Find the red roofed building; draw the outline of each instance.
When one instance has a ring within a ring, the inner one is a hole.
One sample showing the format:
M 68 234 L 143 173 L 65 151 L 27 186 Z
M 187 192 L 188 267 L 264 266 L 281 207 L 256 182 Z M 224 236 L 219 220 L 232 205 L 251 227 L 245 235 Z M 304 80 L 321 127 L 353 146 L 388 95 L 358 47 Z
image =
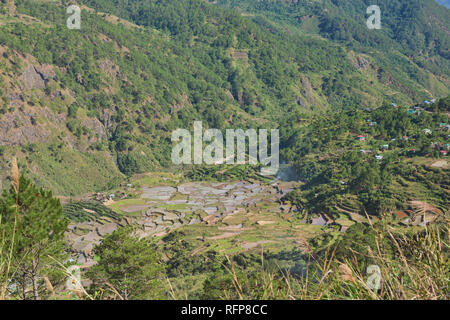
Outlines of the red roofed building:
M 357 140 L 361 141 L 365 141 L 366 139 L 366 137 L 362 135 L 359 135 L 357 138 Z

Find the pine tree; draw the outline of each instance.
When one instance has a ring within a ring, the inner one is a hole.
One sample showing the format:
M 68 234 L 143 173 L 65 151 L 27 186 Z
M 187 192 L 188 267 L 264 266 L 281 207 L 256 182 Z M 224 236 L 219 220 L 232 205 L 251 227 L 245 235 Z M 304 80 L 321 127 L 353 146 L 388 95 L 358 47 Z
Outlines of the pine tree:
M 88 271 L 87 276 L 94 281 L 93 288 L 101 288 L 106 287 L 112 290 L 115 296 L 119 295 L 121 299 L 127 300 L 132 299 L 154 299 L 162 297 L 162 281 L 165 275 L 164 267 L 160 262 L 158 255 L 154 247 L 148 239 L 140 239 L 136 236 L 132 227 L 124 227 L 117 230 L 103 239 L 101 244 L 94 249 L 95 254 L 99 257 L 100 261 Z
M 4 235 L 8 247 L 12 247 L 12 264 L 13 275 L 11 280 L 20 290 L 20 296 L 24 299 L 29 298 L 28 287 L 32 285 L 32 295 L 33 299 L 39 299 L 40 284 L 43 276 L 56 275 L 55 260 L 60 261 L 64 258 L 64 233 L 67 228 L 67 220 L 63 217 L 61 202 L 52 196 L 51 192 L 35 186 L 22 175 L 14 181 L 10 189 L 4 191 L 0 199 L 0 214 L 2 218 L 0 234 Z M 9 246 L 13 240 L 13 245 Z

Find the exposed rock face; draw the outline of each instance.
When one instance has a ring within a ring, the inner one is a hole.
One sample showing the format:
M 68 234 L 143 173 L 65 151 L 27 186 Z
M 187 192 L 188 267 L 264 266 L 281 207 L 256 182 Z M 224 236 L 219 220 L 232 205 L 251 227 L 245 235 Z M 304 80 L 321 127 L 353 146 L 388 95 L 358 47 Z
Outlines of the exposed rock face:
M 94 141 L 99 140 L 103 140 L 106 136 L 106 132 L 104 127 L 101 123 L 97 118 L 88 118 L 83 120 L 82 125 L 89 129 L 94 133 L 95 137 Z
M 44 89 L 46 86 L 46 81 L 53 79 L 57 76 L 56 75 L 51 65 L 44 64 L 39 66 L 29 65 L 25 70 L 22 75 L 22 79 L 24 84 L 24 88 L 27 90 L 36 89 Z
M 45 82 L 41 75 L 37 72 L 35 67 L 33 65 L 29 65 L 25 70 L 22 75 L 22 77 L 25 89 L 29 90 L 32 89 L 44 89 L 45 87 Z
M 47 64 L 42 65 L 37 67 L 35 67 L 36 72 L 39 73 L 39 74 L 43 80 L 48 81 L 46 80 L 54 79 L 56 75 L 54 71 L 52 66 Z
M 61 114 L 55 114 L 47 108 L 34 107 L 32 108 L 28 108 L 22 111 L 18 110 L 12 113 L 3 114 L 0 118 L 0 145 L 13 146 L 30 144 L 31 143 L 44 143 L 48 141 L 50 134 L 49 126 L 55 128 L 63 123 L 65 119 L 65 115 Z M 44 124 L 35 122 L 37 118 L 44 118 L 48 120 L 48 122 Z
M 300 80 L 301 82 L 302 88 L 303 86 L 302 94 L 307 100 L 309 104 L 313 104 L 314 102 L 313 93 L 313 89 L 307 77 L 303 76 L 302 76 Z
M 123 75 L 120 70 L 120 67 L 118 66 L 110 60 L 106 59 L 98 62 L 99 67 L 110 77 L 112 78 L 125 79 Z
M 16 9 L 15 2 L 14 0 L 6 0 L 2 2 L 6 3 L 6 8 L 9 15 L 14 15 L 16 13 Z
M 16 112 L 3 115 L 0 119 L 0 145 L 12 146 L 17 145 L 24 145 L 30 143 L 46 142 L 51 133 L 46 129 L 38 125 L 33 125 L 33 114 L 29 113 L 24 113 L 15 111 Z
M 355 67 L 359 69 L 367 70 L 369 68 L 370 64 L 366 59 L 362 57 L 358 57 L 357 60 Z
M 22 97 L 20 95 L 16 94 L 10 94 L 9 93 L 8 98 L 10 102 L 10 105 L 17 106 L 18 106 L 22 105 L 24 101 Z

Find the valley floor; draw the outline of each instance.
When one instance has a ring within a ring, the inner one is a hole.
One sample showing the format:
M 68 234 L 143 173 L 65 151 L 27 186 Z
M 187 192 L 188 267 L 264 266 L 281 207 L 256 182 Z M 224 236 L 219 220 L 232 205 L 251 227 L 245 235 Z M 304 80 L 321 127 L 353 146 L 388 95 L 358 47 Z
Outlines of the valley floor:
M 175 185 L 170 181 L 151 186 L 145 185 L 135 188 L 129 185 L 128 189 L 136 189 L 137 197 L 129 199 L 106 200 L 104 204 L 118 214 L 116 217 L 99 217 L 88 221 L 72 222 L 67 233 L 67 238 L 78 262 L 88 267 L 94 263 L 92 252 L 95 245 L 99 243 L 103 237 L 124 225 L 137 225 L 139 229 L 138 234 L 142 237 L 161 237 L 176 229 L 182 229 L 190 240 L 198 242 L 200 246 L 191 254 L 198 254 L 207 248 L 215 247 L 218 252 L 233 253 L 255 249 L 274 250 L 287 249 L 296 247 L 307 251 L 306 239 L 321 232 L 324 223 L 319 219 L 314 219 L 312 224 L 305 221 L 296 221 L 296 214 L 301 208 L 288 204 L 284 204 L 279 200 L 299 183 L 275 180 L 270 183 L 240 181 L 228 182 L 189 182 Z M 89 212 L 87 208 L 82 209 Z

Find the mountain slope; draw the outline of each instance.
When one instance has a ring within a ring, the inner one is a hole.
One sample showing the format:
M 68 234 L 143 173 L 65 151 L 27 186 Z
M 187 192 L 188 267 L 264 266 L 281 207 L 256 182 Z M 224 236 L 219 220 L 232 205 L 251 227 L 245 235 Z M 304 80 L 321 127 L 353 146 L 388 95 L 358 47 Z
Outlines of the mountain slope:
M 263 16 L 294 32 L 317 34 L 338 42 L 359 53 L 369 54 L 391 71 L 400 72 L 393 77 L 409 77 L 424 82 L 424 74 L 414 68 L 418 66 L 436 75 L 448 87 L 450 70 L 449 57 L 450 37 L 450 10 L 444 10 L 432 0 L 410 0 L 378 1 L 374 4 L 380 5 L 381 12 L 382 30 L 370 30 L 365 26 L 367 17 L 366 10 L 369 5 L 375 3 L 361 0 L 325 0 L 312 2 L 303 0 L 293 2 L 277 1 L 219 0 L 218 4 L 245 12 L 256 17 Z
M 59 194 L 74 195 L 89 191 L 99 191 L 118 183 L 128 175 L 170 165 L 171 131 L 177 128 L 192 128 L 193 120 L 203 120 L 206 126 L 223 129 L 229 127 L 278 127 L 287 115 L 298 114 L 308 115 L 332 109 L 342 109 L 351 105 L 376 106 L 384 102 L 409 103 L 449 93 L 445 59 L 436 57 L 433 63 L 438 71 L 416 63 L 398 48 L 386 53 L 363 51 L 336 40 L 289 32 L 275 22 L 262 17 L 246 17 L 236 12 L 197 0 L 167 1 L 82 1 L 82 30 L 66 29 L 65 1 L 37 1 L 21 0 L 0 5 L 0 69 L 1 85 L 0 152 L 2 172 L 6 174 L 7 162 L 14 153 L 18 155 L 22 166 L 29 168 L 29 173 L 38 184 L 47 186 Z

